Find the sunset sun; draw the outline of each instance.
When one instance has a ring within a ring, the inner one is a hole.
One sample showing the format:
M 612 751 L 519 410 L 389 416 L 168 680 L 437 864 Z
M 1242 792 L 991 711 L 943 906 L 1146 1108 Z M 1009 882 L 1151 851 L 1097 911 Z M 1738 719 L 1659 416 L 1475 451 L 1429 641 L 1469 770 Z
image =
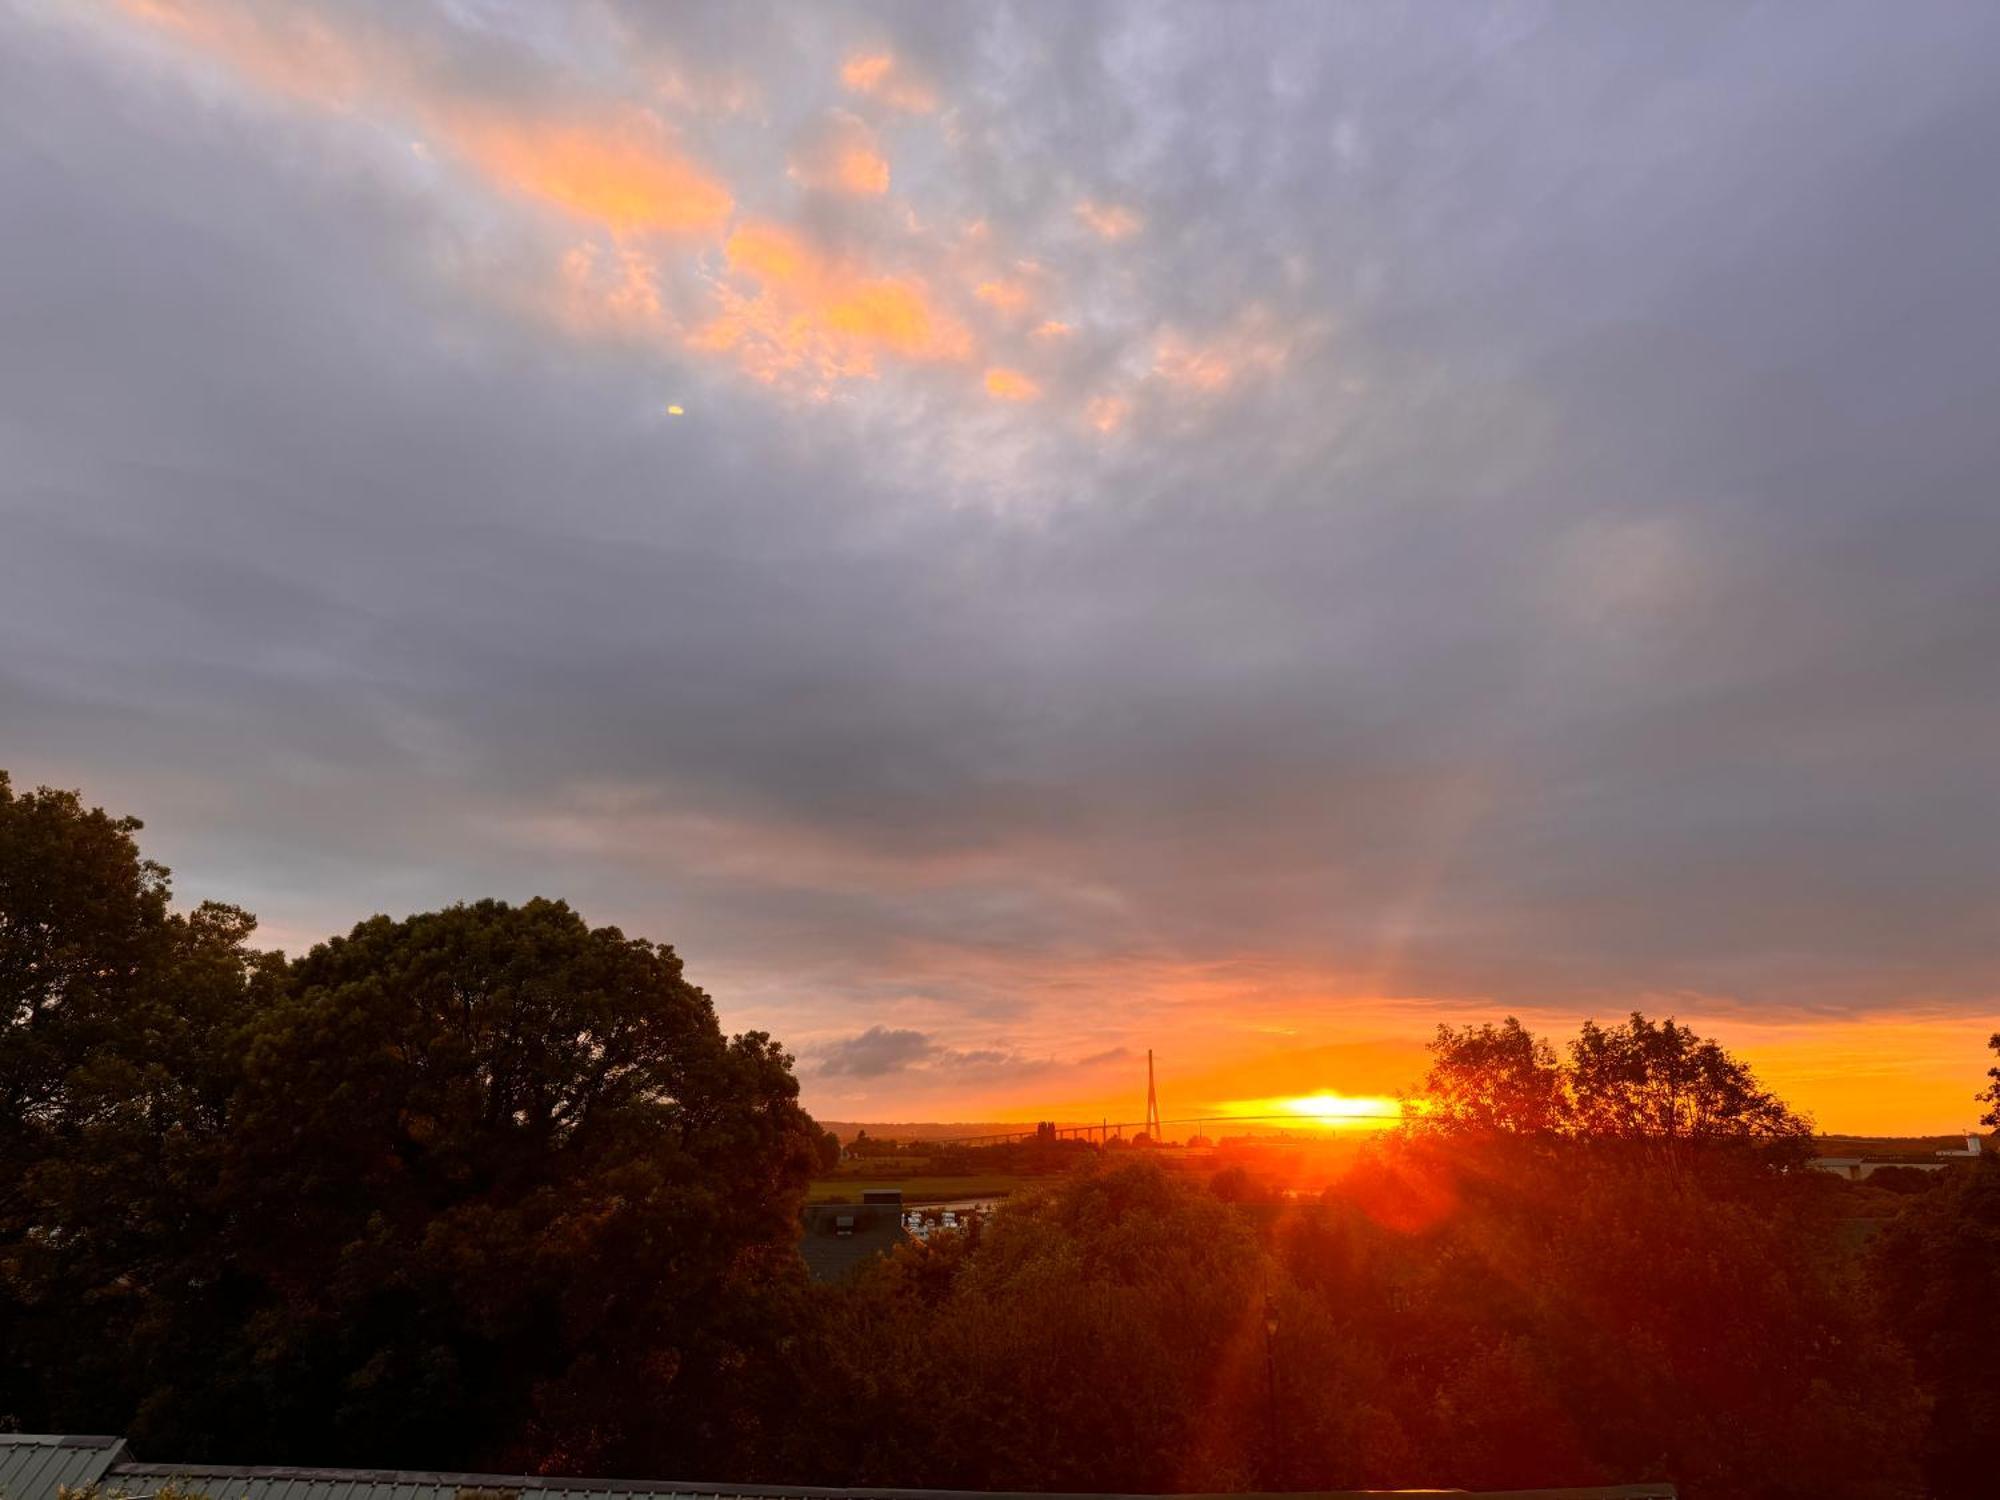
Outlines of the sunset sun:
M 1304 1094 L 1233 1101 L 1225 1112 L 1233 1117 L 1265 1123 L 1281 1128 L 1289 1123 L 1330 1128 L 1379 1129 L 1391 1125 L 1403 1118 L 1399 1100 L 1382 1095 L 1353 1095 L 1327 1088 Z

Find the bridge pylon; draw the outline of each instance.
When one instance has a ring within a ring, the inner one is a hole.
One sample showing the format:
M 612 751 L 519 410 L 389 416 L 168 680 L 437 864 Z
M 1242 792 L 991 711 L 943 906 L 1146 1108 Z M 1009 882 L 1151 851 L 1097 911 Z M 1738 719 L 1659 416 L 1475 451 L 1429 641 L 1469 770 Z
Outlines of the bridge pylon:
M 1148 1080 L 1145 1129 L 1150 1142 L 1155 1145 L 1164 1144 L 1156 1089 L 1153 1050 L 1148 1048 Z

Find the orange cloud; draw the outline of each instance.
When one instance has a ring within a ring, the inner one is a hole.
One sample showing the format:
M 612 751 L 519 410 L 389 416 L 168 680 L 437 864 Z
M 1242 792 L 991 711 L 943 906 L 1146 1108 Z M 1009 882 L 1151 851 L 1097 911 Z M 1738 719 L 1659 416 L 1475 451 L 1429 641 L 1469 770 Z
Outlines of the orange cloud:
M 799 231 L 740 218 L 732 186 L 694 157 L 650 108 L 513 107 L 469 93 L 431 58 L 343 11 L 292 11 L 236 0 L 118 0 L 123 17 L 236 74 L 244 83 L 325 109 L 355 112 L 476 185 L 577 222 L 554 277 L 508 278 L 495 294 L 578 335 L 680 337 L 689 348 L 723 354 L 757 378 L 825 393 L 835 381 L 875 376 L 885 362 L 973 361 L 981 351 L 953 301 L 964 297 L 1031 326 L 1046 290 L 1032 261 L 996 258 L 983 220 L 962 225 L 961 244 L 929 242 L 912 219 L 911 246 L 928 242 L 937 257 L 890 265 L 832 253 Z M 836 109 L 790 153 L 790 175 L 813 189 L 877 198 L 891 189 L 891 165 L 866 119 Z M 938 109 L 938 94 L 901 59 L 885 50 L 847 57 L 840 76 L 847 89 L 883 108 L 915 112 Z M 994 399 L 1021 402 L 1043 394 L 1035 378 L 981 361 L 983 389 Z M 666 239 L 722 245 L 722 264 L 667 256 Z M 1137 226 L 1130 210 L 1092 207 L 1092 222 L 1112 233 Z M 655 97 L 689 102 L 689 86 L 675 74 Z M 1069 332 L 1053 320 L 1033 329 L 1040 340 Z M 691 297 L 711 303 L 695 313 Z
M 362 102 L 449 145 L 496 187 L 558 206 L 616 232 L 683 234 L 719 231 L 734 207 L 729 189 L 675 150 L 652 116 L 636 111 L 621 121 L 516 117 L 468 104 L 412 70 L 404 52 L 351 27 L 339 30 L 304 9 L 273 6 L 236 6 L 208 0 L 120 0 L 125 15 L 226 66 L 257 87 L 324 108 L 348 108 Z
M 1288 361 L 1293 346 L 1290 337 L 1275 327 L 1266 311 L 1253 307 L 1237 318 L 1232 326 L 1206 338 L 1195 339 L 1176 329 L 1165 329 L 1156 340 L 1153 373 L 1167 384 L 1200 394 L 1218 394 L 1246 376 L 1276 372 Z
M 1122 206 L 1083 200 L 1075 206 L 1076 215 L 1085 225 L 1102 238 L 1114 241 L 1121 240 L 1137 233 L 1143 227 L 1144 221 L 1136 212 Z
M 731 268 L 747 273 L 767 283 L 782 285 L 797 283 L 820 274 L 818 259 L 808 246 L 787 231 L 775 226 L 753 224 L 737 230 L 728 240 L 725 250 Z
M 1130 414 L 1131 402 L 1121 396 L 1101 395 L 1090 400 L 1085 407 L 1085 416 L 1090 425 L 1101 433 L 1108 434 L 1121 428 Z
M 727 188 L 669 148 L 656 132 L 641 124 L 615 129 L 486 118 L 447 120 L 447 129 L 457 147 L 503 188 L 551 203 L 622 233 L 645 232 L 678 235 L 719 232 L 735 205 Z
M 855 92 L 869 93 L 880 87 L 894 65 L 892 55 L 884 54 L 857 54 L 849 57 L 843 65 L 841 76 L 844 85 Z
M 819 130 L 794 148 L 789 165 L 789 176 L 807 187 L 877 197 L 887 192 L 891 178 L 889 162 L 880 152 L 875 135 L 863 121 L 843 110 L 832 111 Z
M 824 304 L 823 314 L 827 327 L 858 340 L 877 343 L 909 358 L 957 357 L 964 352 L 962 333 L 947 328 L 931 307 L 919 284 L 896 278 L 874 278 L 842 288 L 838 296 Z
M 1227 386 L 1237 375 L 1237 364 L 1221 349 L 1194 345 L 1178 334 L 1168 334 L 1161 339 L 1156 352 L 1155 372 L 1171 384 L 1188 387 L 1201 391 L 1215 391 Z
M 1030 335 L 1037 338 L 1057 338 L 1066 337 L 1074 331 L 1070 324 L 1057 320 L 1047 320 L 1036 327 Z
M 1030 300 L 1031 293 L 1028 287 L 1019 281 L 1006 279 L 990 279 L 980 283 L 975 289 L 975 296 L 981 301 L 1003 312 L 1016 313 L 1024 309 Z
M 1014 402 L 1025 402 L 1039 398 L 1042 388 L 1022 372 L 1002 367 L 993 367 L 986 372 L 983 383 L 988 394 L 999 400 Z
M 890 108 L 909 113 L 930 114 L 938 108 L 938 99 L 934 90 L 917 78 L 890 52 L 851 54 L 843 64 L 840 76 L 845 88 L 869 97 Z
M 890 172 L 886 160 L 872 151 L 858 150 L 843 153 L 838 162 L 836 180 L 847 191 L 859 194 L 879 195 L 888 191 Z
M 614 264 L 606 266 L 599 246 L 585 242 L 572 248 L 562 259 L 560 273 L 563 297 L 559 311 L 562 321 L 574 331 L 625 331 L 658 323 L 664 315 L 657 263 L 633 246 L 619 247 Z
M 887 355 L 910 361 L 960 360 L 972 354 L 971 334 L 950 313 L 936 304 L 923 280 L 912 275 L 879 275 L 827 255 L 790 230 L 771 224 L 748 224 L 731 235 L 726 246 L 727 275 L 717 285 L 720 313 L 689 339 L 694 348 L 735 353 L 747 372 L 772 383 L 801 378 L 822 394 L 835 380 L 874 375 L 879 357 Z

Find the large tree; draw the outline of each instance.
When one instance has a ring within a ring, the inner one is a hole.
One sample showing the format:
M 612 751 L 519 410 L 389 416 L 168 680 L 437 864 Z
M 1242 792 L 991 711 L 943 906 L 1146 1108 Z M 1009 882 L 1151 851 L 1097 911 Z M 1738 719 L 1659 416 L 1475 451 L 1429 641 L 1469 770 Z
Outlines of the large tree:
M 247 1024 L 279 980 L 279 962 L 248 947 L 254 921 L 233 907 L 207 903 L 186 914 L 171 909 L 168 871 L 141 856 L 133 837 L 142 825 L 86 806 L 77 793 L 46 788 L 18 795 L 0 771 L 0 1348 L 0 1411 L 47 1426 L 106 1425 L 141 1406 L 176 1350 L 200 1346 L 226 1278 L 215 1256 L 214 1188 Z
M 234 1116 L 226 1193 L 243 1208 L 229 1250 L 269 1293 L 218 1390 L 259 1393 L 250 1411 L 237 1399 L 180 1418 L 200 1446 L 243 1445 L 254 1421 L 275 1449 L 382 1463 L 549 1462 L 571 1468 L 617 1462 L 644 1426 L 697 1422 L 740 1343 L 724 1304 L 788 1273 L 817 1133 L 799 1103 L 788 1056 L 760 1032 L 728 1038 L 671 949 L 586 924 L 564 903 L 536 899 L 518 907 L 490 900 L 398 921 L 377 917 L 304 956 L 289 975 L 288 995 L 252 1037 Z
M 1581 1135 L 1692 1145 L 1758 1142 L 1796 1157 L 1808 1146 L 1811 1124 L 1758 1081 L 1749 1066 L 1715 1042 L 1670 1019 L 1657 1023 L 1634 1011 L 1623 1024 L 1608 1028 L 1586 1020 L 1571 1047 L 1568 1074 L 1574 1129 Z

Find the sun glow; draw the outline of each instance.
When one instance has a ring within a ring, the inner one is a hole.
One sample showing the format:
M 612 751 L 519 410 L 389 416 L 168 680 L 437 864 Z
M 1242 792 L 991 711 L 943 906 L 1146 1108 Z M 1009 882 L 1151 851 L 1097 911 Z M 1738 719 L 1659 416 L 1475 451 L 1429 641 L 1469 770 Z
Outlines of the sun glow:
M 1259 1119 L 1280 1127 L 1290 1121 L 1334 1129 L 1383 1129 L 1402 1120 L 1401 1102 L 1393 1097 L 1374 1095 L 1347 1095 L 1329 1088 L 1309 1094 L 1233 1101 L 1225 1107 L 1230 1116 Z

